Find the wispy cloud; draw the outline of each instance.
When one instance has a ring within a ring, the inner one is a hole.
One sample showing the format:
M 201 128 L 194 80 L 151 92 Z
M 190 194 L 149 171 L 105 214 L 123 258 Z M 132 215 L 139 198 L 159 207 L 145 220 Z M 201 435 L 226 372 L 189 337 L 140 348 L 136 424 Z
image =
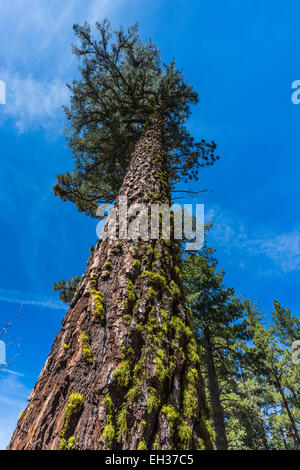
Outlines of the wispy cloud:
M 19 372 L 15 371 L 5 368 L 3 368 L 2 370 L 1 368 L 1 373 L 15 375 L 19 377 L 24 377 L 24 374 L 23 374 Z
M 296 229 L 292 227 L 290 231 L 282 232 L 262 225 L 253 227 L 251 223 L 237 214 L 224 210 L 219 207 L 215 207 L 207 213 L 207 219 L 211 219 L 214 225 L 211 236 L 215 244 L 229 257 L 241 266 L 251 259 L 257 261 L 257 270 L 261 273 L 276 272 L 287 273 L 300 270 L 300 232 Z M 273 265 L 273 270 L 269 264 L 266 269 L 266 260 Z
M 268 234 L 268 238 L 261 238 L 256 241 L 258 248 L 258 253 L 262 252 L 277 264 L 280 266 L 283 272 L 288 272 L 300 270 L 300 233 L 294 230 L 288 233 L 276 234 Z
M 67 310 L 65 304 L 53 297 L 48 296 L 44 296 L 37 294 L 28 293 L 11 290 L 0 289 L 0 301 L 18 304 L 30 305 L 43 307 L 51 309 Z
M 41 64 L 47 63 L 48 67 L 44 72 L 48 76 L 53 74 L 57 69 L 58 64 L 68 68 L 69 63 L 63 61 L 70 52 L 69 43 L 74 40 L 72 29 L 73 23 L 88 21 L 92 23 L 102 20 L 105 15 L 109 15 L 125 0 L 89 0 L 89 2 L 82 2 L 82 0 L 70 0 L 63 2 L 56 0 L 49 2 L 43 2 L 39 0 L 13 0 L 1 0 L 0 11 L 0 29 L 2 34 L 1 47 L 1 61 L 7 69 L 18 68 L 39 68 Z M 53 62 L 48 62 L 51 57 Z
M 68 98 L 68 93 L 65 85 L 76 73 L 77 62 L 72 54 L 70 45 L 75 39 L 72 29 L 73 24 L 87 21 L 93 24 L 97 21 L 103 20 L 105 16 L 110 15 L 125 0 L 91 0 L 87 3 L 80 0 L 70 0 L 64 3 L 57 0 L 49 2 L 18 0 L 1 0 L 0 9 L 0 21 L 1 41 L 0 60 L 1 64 L 0 79 L 5 81 L 7 89 L 7 104 L 1 107 L 0 122 L 5 118 L 12 118 L 20 134 L 31 129 L 43 128 L 51 131 L 55 127 L 58 131 L 62 130 L 62 115 L 61 108 Z
M 22 79 L 18 74 L 12 76 L 7 73 L 3 72 L 0 75 L 5 80 L 7 92 L 6 105 L 2 107 L 2 120 L 9 119 L 13 119 L 16 127 L 20 133 L 37 128 L 42 128 L 49 130 L 58 124 L 62 116 L 62 105 L 67 103 L 69 94 L 65 83 L 59 79 L 55 79 L 50 82 L 40 81 L 30 75 Z

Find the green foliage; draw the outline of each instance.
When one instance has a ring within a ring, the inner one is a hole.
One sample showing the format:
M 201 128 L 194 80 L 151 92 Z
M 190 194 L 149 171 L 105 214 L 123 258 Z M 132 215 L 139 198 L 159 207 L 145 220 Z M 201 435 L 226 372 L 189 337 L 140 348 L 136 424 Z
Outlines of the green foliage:
M 63 280 L 53 284 L 53 290 L 60 293 L 59 297 L 62 301 L 66 303 L 70 303 L 74 296 L 81 280 L 81 278 L 77 276 L 73 276 L 71 280 Z
M 168 162 L 170 177 L 173 183 L 183 179 L 197 177 L 200 168 L 213 164 L 218 157 L 214 156 L 216 146 L 214 142 L 208 143 L 203 139 L 196 144 L 185 126 L 185 122 L 190 114 L 190 105 L 198 102 L 197 93 L 187 84 L 181 72 L 176 69 L 174 61 L 167 65 L 162 62 L 156 45 L 151 40 L 146 44 L 140 40 L 136 24 L 125 32 L 122 27 L 112 36 L 110 22 L 106 21 L 96 24 L 95 36 L 88 25 L 75 25 L 74 29 L 79 45 L 73 48 L 73 52 L 81 61 L 81 77 L 70 84 L 71 96 L 71 104 L 65 110 L 68 122 L 67 131 L 68 144 L 72 148 L 75 161 L 74 171 L 59 175 L 53 192 L 64 200 L 69 200 L 76 204 L 78 210 L 95 217 L 97 205 L 104 202 L 111 202 L 115 199 L 128 167 L 134 147 L 154 110 L 159 114 L 163 124 L 165 150 L 168 155 Z
M 298 318 L 292 316 L 290 310 L 282 307 L 279 301 L 274 300 L 273 305 L 274 309 L 271 313 L 275 328 L 276 334 L 282 344 L 287 347 L 291 347 L 292 343 L 300 339 L 300 323 Z
M 216 396 L 220 398 L 229 449 L 251 450 L 296 449 L 300 446 L 297 430 L 300 424 L 299 365 L 292 363 L 292 342 L 299 338 L 300 322 L 289 310 L 283 308 L 278 301 L 274 301 L 274 310 L 271 312 L 273 323 L 264 324 L 256 307 L 248 301 L 235 296 L 235 291 L 224 286 L 224 271 L 217 271 L 217 263 L 211 251 L 204 253 L 195 253 L 185 259 L 184 266 L 184 282 L 188 296 L 188 303 L 192 310 L 194 325 L 197 336 L 199 352 L 191 342 L 188 347 L 188 356 L 196 360 L 197 356 L 202 358 L 201 362 L 204 366 L 204 373 L 214 412 Z M 185 375 L 189 384 L 184 393 L 184 409 L 192 411 L 194 407 L 192 386 L 195 382 L 196 375 L 190 367 Z M 217 380 L 217 387 L 212 387 L 213 369 Z M 178 322 L 177 329 L 182 328 Z

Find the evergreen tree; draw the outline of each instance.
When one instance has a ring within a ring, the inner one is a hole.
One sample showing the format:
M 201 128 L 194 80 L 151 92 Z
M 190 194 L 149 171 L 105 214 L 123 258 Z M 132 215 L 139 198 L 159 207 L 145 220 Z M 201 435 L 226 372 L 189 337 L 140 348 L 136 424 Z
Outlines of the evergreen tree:
M 62 301 L 66 303 L 70 303 L 75 294 L 81 278 L 77 276 L 73 276 L 71 280 L 65 281 L 67 280 L 63 280 L 58 282 L 53 285 L 53 290 L 60 293 L 59 297 Z
M 227 437 L 228 437 L 229 449 L 244 450 L 270 450 L 267 434 L 268 434 L 268 428 L 263 407 L 264 401 L 263 397 L 264 389 L 259 378 L 259 374 L 256 368 L 255 362 L 252 362 L 253 354 L 249 354 L 248 347 L 248 340 L 238 340 L 231 349 L 227 357 L 227 361 L 230 367 L 227 367 L 227 372 L 232 375 L 230 381 L 224 379 L 221 371 L 220 378 L 222 385 L 221 403 L 222 401 L 225 416 Z
M 299 320 L 291 316 L 290 312 L 282 308 L 279 302 L 274 301 L 274 310 L 271 315 L 274 322 L 267 328 L 262 322 L 252 317 L 250 322 L 253 345 L 247 348 L 252 357 L 252 361 L 255 365 L 257 378 L 262 387 L 261 406 L 268 422 L 268 436 L 271 448 L 299 449 L 299 435 L 299 365 L 293 363 L 291 345 L 293 337 L 299 330 Z
M 200 168 L 213 164 L 218 157 L 213 156 L 216 146 L 214 142 L 208 143 L 203 139 L 196 143 L 184 124 L 190 113 L 190 104 L 196 104 L 199 96 L 186 82 L 181 72 L 176 69 L 174 61 L 169 64 L 162 64 L 158 48 L 151 40 L 144 44 L 139 38 L 136 25 L 129 28 L 125 33 L 122 27 L 115 34 L 116 41 L 113 43 L 110 23 L 106 20 L 102 23 L 97 23 L 98 39 L 92 36 L 90 25 L 74 25 L 74 30 L 82 46 L 73 46 L 73 53 L 82 59 L 81 78 L 74 81 L 69 87 L 72 94 L 70 107 L 65 109 L 68 122 L 67 139 L 75 160 L 74 171 L 59 176 L 53 192 L 64 200 L 69 200 L 75 203 L 78 209 L 94 217 L 99 203 L 114 201 L 124 179 L 134 148 L 140 137 L 142 129 L 147 127 L 149 118 L 156 108 L 163 134 L 163 146 L 168 174 L 168 181 L 173 187 L 176 182 L 196 177 Z
M 271 314 L 272 323 L 265 325 L 256 305 L 251 305 L 249 300 L 236 297 L 233 289 L 226 288 L 223 283 L 224 271 L 217 272 L 217 262 L 213 255 L 213 250 L 205 248 L 200 253 L 196 253 L 186 258 L 184 265 L 184 282 L 188 295 L 187 299 L 193 313 L 193 321 L 203 359 L 202 370 L 209 393 L 212 409 L 213 422 L 216 432 L 216 445 L 218 449 L 254 450 L 297 449 L 300 412 L 299 403 L 299 365 L 292 361 L 292 345 L 299 337 L 299 320 L 291 315 L 290 311 L 282 307 L 278 301 L 274 301 L 274 310 Z
M 145 241 L 130 236 L 122 238 L 118 226 L 120 239 L 102 238 L 97 244 L 74 296 L 53 347 L 11 441 L 9 449 L 210 449 L 214 445 L 200 370 L 200 356 L 183 290 L 179 243 L 171 236 Z M 71 84 L 71 106 L 66 111 L 69 123 L 68 138 L 75 160 L 74 172 L 59 176 L 54 190 L 62 199 L 74 202 L 79 210 L 94 216 L 97 204 L 115 200 L 116 216 L 120 220 L 119 202 L 126 197 L 129 206 L 142 202 L 148 209 L 152 202 L 171 205 L 171 188 L 177 181 L 197 175 L 199 168 L 214 163 L 215 143 L 195 143 L 184 125 L 190 113 L 190 105 L 197 103 L 197 95 L 185 81 L 173 62 L 169 65 L 162 64 L 158 50 L 151 40 L 148 44 L 140 42 L 135 25 L 125 33 L 122 28 L 116 32 L 114 43 L 109 22 L 97 24 L 97 38 L 93 37 L 89 25 L 74 27 L 81 44 L 73 52 L 82 59 L 81 78 Z M 129 219 L 129 232 L 132 227 Z
M 221 370 L 227 381 L 232 377 L 228 370 L 230 361 L 230 355 L 237 340 L 246 336 L 246 329 L 244 324 L 241 320 L 246 310 L 247 304 L 237 297 L 233 289 L 225 287 L 223 282 L 224 270 L 217 272 L 217 261 L 213 256 L 206 257 L 196 253 L 186 259 L 184 265 L 185 286 L 188 293 L 188 302 L 193 314 L 194 326 L 198 340 L 204 351 L 209 392 L 212 406 L 214 423 L 216 434 L 216 445 L 218 450 L 224 450 L 228 448 L 223 407 L 221 401 Z

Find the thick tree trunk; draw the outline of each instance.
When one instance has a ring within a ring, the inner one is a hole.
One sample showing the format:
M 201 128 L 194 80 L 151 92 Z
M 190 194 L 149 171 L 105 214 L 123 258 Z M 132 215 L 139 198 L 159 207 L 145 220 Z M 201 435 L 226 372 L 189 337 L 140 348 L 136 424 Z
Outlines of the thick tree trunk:
M 98 242 L 79 287 L 72 301 L 47 361 L 29 398 L 29 403 L 18 424 L 8 449 L 19 449 L 212 449 L 212 435 L 199 367 L 199 356 L 192 328 L 190 315 L 185 306 L 182 286 L 178 245 L 172 240 L 133 241 L 106 238 Z M 170 196 L 160 119 L 154 114 L 136 147 L 131 163 L 116 202 L 117 208 L 120 196 L 128 197 L 128 205 L 136 203 L 170 202 Z
M 221 403 L 219 386 L 213 357 L 213 352 L 210 337 L 209 331 L 205 330 L 204 332 L 205 352 L 207 367 L 209 389 L 212 407 L 214 422 L 214 426 L 216 434 L 216 446 L 218 450 L 228 450 L 228 444 L 226 434 L 224 416 L 223 408 Z

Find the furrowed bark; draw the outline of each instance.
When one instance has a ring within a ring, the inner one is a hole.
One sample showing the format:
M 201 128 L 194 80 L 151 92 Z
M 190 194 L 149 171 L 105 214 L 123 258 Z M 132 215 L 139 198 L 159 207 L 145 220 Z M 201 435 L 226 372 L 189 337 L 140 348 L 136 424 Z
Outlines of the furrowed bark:
M 211 342 L 209 333 L 206 329 L 204 332 L 205 349 L 205 353 L 207 366 L 209 389 L 211 399 L 213 415 L 214 419 L 214 425 L 216 433 L 216 444 L 217 450 L 228 450 L 228 444 L 226 434 L 224 416 L 223 408 L 221 403 L 219 386 L 216 373 Z
M 211 449 L 213 438 L 200 370 L 198 349 L 193 332 L 190 313 L 185 306 L 181 275 L 179 246 L 173 239 L 139 240 L 105 238 L 98 242 L 79 287 L 71 303 L 47 361 L 29 398 L 29 403 L 18 423 L 8 449 L 196 449 Z M 129 206 L 135 203 L 143 203 L 148 207 L 153 203 L 170 203 L 170 191 L 164 151 L 161 119 L 154 113 L 136 146 L 130 165 L 115 205 L 117 216 L 120 197 L 127 197 Z

